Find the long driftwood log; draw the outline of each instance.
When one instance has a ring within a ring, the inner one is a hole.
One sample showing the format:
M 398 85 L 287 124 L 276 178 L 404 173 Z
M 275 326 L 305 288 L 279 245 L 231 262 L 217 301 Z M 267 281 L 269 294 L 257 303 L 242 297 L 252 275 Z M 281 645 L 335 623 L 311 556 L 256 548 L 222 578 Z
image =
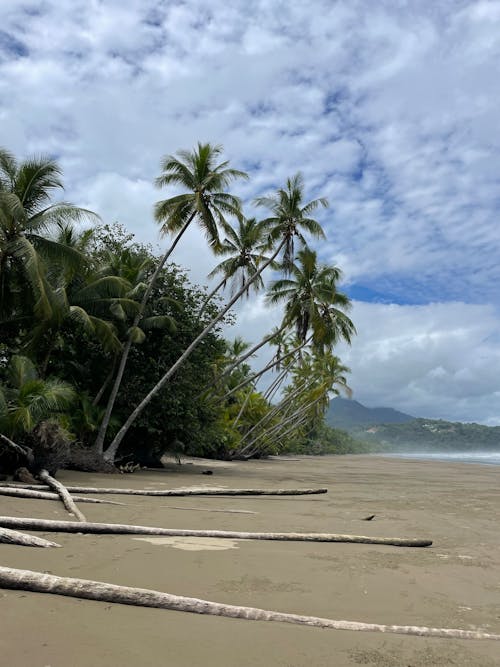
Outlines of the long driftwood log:
M 0 486 L 0 495 L 15 497 L 19 497 L 31 499 L 48 500 L 53 500 L 60 501 L 60 496 L 55 493 L 45 491 L 41 491 L 24 488 L 6 488 Z M 115 501 L 96 499 L 86 496 L 77 496 L 73 495 L 73 500 L 77 502 L 100 504 L 107 504 L 125 506 L 127 504 Z
M 47 470 L 41 470 L 38 474 L 39 479 L 42 481 L 54 491 L 58 494 L 64 506 L 70 514 L 72 514 L 81 522 L 86 522 L 86 516 L 79 510 L 69 492 L 64 485 L 50 475 Z
M 330 619 L 272 611 L 251 607 L 245 607 L 225 604 L 194 598 L 174 595 L 153 590 L 121 586 L 95 581 L 62 577 L 32 571 L 0 567 L 0 587 L 12 589 L 54 594 L 92 600 L 194 613 L 262 621 L 275 621 L 330 629 L 390 633 L 431 637 L 483 640 L 500 640 L 500 635 L 468 630 L 411 626 L 387 625 Z
M 121 524 L 114 524 L 49 520 L 41 519 L 0 516 L 0 526 L 50 532 L 89 533 L 94 534 L 133 534 L 167 536 L 202 537 L 230 539 L 243 539 L 289 541 L 326 542 L 334 542 L 376 544 L 404 547 L 424 547 L 432 545 L 432 540 L 360 536 L 325 533 L 267 533 L 209 530 L 172 529 Z
M 4 528 L 0 528 L 0 543 L 4 543 L 24 546 L 37 547 L 59 547 L 62 545 L 34 536 L 28 535 L 18 531 Z
M 156 490 L 142 489 L 104 488 L 85 487 L 75 486 L 67 486 L 66 489 L 70 492 L 89 494 L 108 494 L 131 495 L 156 496 L 164 497 L 171 496 L 177 497 L 186 496 L 256 496 L 260 495 L 275 496 L 288 496 L 322 494 L 327 493 L 327 489 L 323 488 L 315 489 L 235 489 L 213 488 L 177 489 Z M 37 485 L 4 483 L 1 486 L 8 488 L 22 488 L 35 489 L 39 488 Z

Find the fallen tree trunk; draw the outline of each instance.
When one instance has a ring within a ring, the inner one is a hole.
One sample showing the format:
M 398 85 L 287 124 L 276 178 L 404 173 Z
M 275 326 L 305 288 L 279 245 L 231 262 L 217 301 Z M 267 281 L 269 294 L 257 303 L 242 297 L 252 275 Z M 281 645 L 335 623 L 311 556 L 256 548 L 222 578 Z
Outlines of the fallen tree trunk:
M 4 528 L 0 528 L 0 543 L 4 543 L 24 546 L 37 547 L 60 547 L 61 545 L 38 537 L 29 535 L 15 530 L 11 530 Z
M 340 620 L 334 620 L 317 617 L 270 611 L 253 607 L 245 607 L 225 604 L 194 598 L 174 595 L 153 590 L 121 586 L 90 580 L 62 577 L 26 570 L 0 567 L 0 586 L 4 588 L 54 594 L 92 600 L 194 613 L 262 621 L 276 621 L 322 628 L 357 631 L 390 633 L 430 637 L 482 640 L 500 640 L 500 635 L 468 630 L 411 626 L 387 625 Z
M 327 489 L 323 488 L 319 489 L 279 489 L 275 490 L 261 489 L 234 489 L 212 488 L 152 490 L 144 489 L 102 488 L 72 486 L 68 486 L 66 491 L 87 494 L 87 493 L 106 494 L 156 496 L 176 496 L 174 497 L 199 495 L 200 496 L 235 496 L 240 495 L 245 496 L 270 495 L 286 496 L 303 495 L 322 494 L 327 493 Z M 17 484 L 5 483 L 0 486 L 8 488 L 22 488 L 35 489 L 39 487 L 33 485 L 23 485 Z
M 119 524 L 94 523 L 86 522 L 82 523 L 78 522 L 0 516 L 0 526 L 52 532 L 86 533 L 97 534 L 136 534 L 165 536 L 204 537 L 230 539 L 245 539 L 287 541 L 330 542 L 358 543 L 413 547 L 424 547 L 432 545 L 432 541 L 420 539 L 390 538 L 323 533 L 267 533 L 209 530 L 169 529 L 164 528 Z
M 50 475 L 47 470 L 43 469 L 38 473 L 38 478 L 58 494 L 63 504 L 69 513 L 74 515 L 79 522 L 86 522 L 86 518 L 82 512 L 78 508 L 66 487 Z
M 33 490 L 25 488 L 5 488 L 0 486 L 0 495 L 33 499 L 50 500 L 55 500 L 60 501 L 60 498 L 58 494 L 50 492 Z M 125 506 L 125 503 L 107 500 L 96 499 L 85 496 L 73 496 L 73 500 L 78 502 L 100 504 L 107 504 Z

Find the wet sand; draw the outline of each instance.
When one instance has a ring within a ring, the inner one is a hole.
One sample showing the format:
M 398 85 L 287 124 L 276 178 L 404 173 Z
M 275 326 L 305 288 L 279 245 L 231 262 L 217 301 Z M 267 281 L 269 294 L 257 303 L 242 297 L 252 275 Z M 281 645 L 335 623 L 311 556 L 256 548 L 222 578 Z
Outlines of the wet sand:
M 228 603 L 331 618 L 377 623 L 461 628 L 500 633 L 500 467 L 352 456 L 259 461 L 216 466 L 199 462 L 159 472 L 143 471 L 132 475 L 112 476 L 64 472 L 58 477 L 67 484 L 152 488 L 191 486 L 260 487 L 329 487 L 327 495 L 296 497 L 197 497 L 175 498 L 106 496 L 127 503 L 126 507 L 86 504 L 81 506 L 89 521 L 104 521 L 178 528 L 266 531 L 309 531 L 428 538 L 435 542 L 431 548 L 414 549 L 358 544 L 326 544 L 108 536 L 50 534 L 36 533 L 62 543 L 63 549 L 34 549 L 0 544 L 2 565 L 146 588 Z M 458 666 L 487 667 L 500 664 L 500 642 L 437 639 L 319 629 L 274 623 L 222 618 L 94 602 L 47 595 L 0 590 L 0 667 L 139 667 L 154 666 L 191 667 L 341 667 L 358 665 L 388 667 Z M 70 518 L 58 502 L 0 497 L 0 514 L 60 519 Z M 196 509 L 243 510 L 251 513 L 202 512 Z M 214 469 L 211 478 L 199 475 L 207 467 Z M 362 520 L 375 513 L 374 521 Z

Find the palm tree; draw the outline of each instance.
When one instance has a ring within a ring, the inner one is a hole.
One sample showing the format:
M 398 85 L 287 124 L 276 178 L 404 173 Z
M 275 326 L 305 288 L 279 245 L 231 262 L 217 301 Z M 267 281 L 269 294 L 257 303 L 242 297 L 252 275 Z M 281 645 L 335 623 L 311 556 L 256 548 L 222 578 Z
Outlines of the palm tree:
M 258 270 L 248 281 L 229 301 L 226 305 L 206 326 L 184 352 L 135 408 L 115 437 L 105 454 L 105 460 L 113 461 L 119 446 L 129 428 L 153 398 L 160 392 L 162 388 L 198 345 L 206 336 L 223 318 L 240 297 L 247 291 L 249 286 L 260 277 L 264 270 L 275 261 L 282 250 L 287 248 L 289 253 L 293 244 L 293 236 L 297 235 L 303 241 L 303 231 L 307 231 L 318 237 L 324 236 L 321 226 L 314 220 L 308 217 L 312 211 L 320 205 L 327 206 L 326 199 L 315 200 L 303 206 L 302 178 L 298 175 L 292 179 L 288 179 L 286 190 L 279 190 L 277 196 L 262 199 L 258 201 L 259 205 L 271 205 L 274 216 L 265 221 L 267 229 L 270 249 L 274 239 L 278 244 L 271 256 L 259 266 Z
M 297 253 L 297 262 L 293 262 L 289 268 L 289 277 L 274 281 L 269 288 L 266 301 L 270 306 L 285 301 L 285 313 L 281 327 L 275 333 L 275 339 L 285 328 L 294 327 L 296 331 L 297 344 L 292 353 L 298 352 L 310 342 L 319 349 L 325 349 L 332 346 L 342 339 L 349 343 L 355 332 L 354 325 L 348 316 L 340 309 L 350 309 L 350 299 L 338 291 L 336 286 L 342 272 L 336 267 L 319 266 L 317 262 L 317 253 L 306 246 Z M 288 358 L 290 353 L 282 357 L 279 352 L 276 358 L 259 372 L 246 379 L 227 393 L 225 398 L 243 387 L 249 382 L 256 380 L 268 371 L 279 365 L 282 360 Z M 261 344 L 252 349 L 253 352 L 270 339 L 266 337 Z M 223 375 L 227 374 L 229 368 Z
M 216 250 L 216 255 L 229 256 L 219 263 L 208 276 L 210 279 L 222 274 L 222 279 L 210 293 L 202 307 L 201 313 L 206 305 L 220 289 L 225 287 L 227 282 L 231 280 L 231 290 L 232 294 L 248 285 L 246 296 L 248 297 L 252 288 L 256 293 L 265 286 L 261 276 L 250 285 L 247 283 L 258 270 L 260 264 L 268 258 L 264 255 L 265 245 L 264 240 L 265 226 L 254 218 L 243 218 L 238 220 L 238 230 L 228 225 L 223 226 L 227 236 Z
M 75 398 L 75 392 L 70 385 L 57 379 L 40 380 L 32 361 L 25 357 L 16 355 L 11 358 L 7 373 L 7 384 L 0 388 L 0 431 L 11 437 L 30 432 L 41 422 L 68 408 Z
M 282 265 L 286 273 L 290 270 L 295 256 L 294 249 L 296 236 L 303 245 L 307 244 L 302 232 L 305 231 L 314 238 L 324 239 L 325 235 L 320 224 L 309 216 L 320 206 L 328 208 L 328 200 L 324 198 L 315 199 L 303 205 L 303 196 L 304 184 L 301 172 L 286 180 L 286 187 L 279 189 L 276 195 L 256 198 L 255 202 L 258 206 L 262 206 L 270 210 L 272 215 L 263 221 L 268 229 L 268 241 L 271 247 L 280 240 L 279 250 L 283 250 Z
M 297 253 L 297 262 L 290 264 L 289 277 L 272 282 L 265 301 L 271 306 L 286 301 L 284 321 L 295 327 L 297 338 L 305 342 L 310 330 L 312 331 L 312 341 L 315 346 L 333 345 L 342 337 L 348 344 L 355 333 L 354 324 L 343 311 L 350 308 L 350 299 L 336 289 L 342 272 L 336 267 L 319 266 L 317 262 L 317 253 L 306 246 Z
M 0 299 L 2 314 L 7 315 L 19 310 L 28 289 L 34 300 L 34 312 L 39 317 L 50 316 L 50 304 L 47 294 L 47 284 L 45 280 L 45 262 L 74 266 L 82 264 L 83 258 L 79 251 L 50 238 L 47 234 L 56 224 L 80 220 L 85 217 L 97 217 L 89 211 L 74 206 L 66 202 L 50 203 L 53 192 L 58 189 L 62 189 L 61 170 L 54 160 L 44 157 L 32 157 L 20 163 L 6 150 L 0 148 Z M 16 293 L 22 298 L 15 301 Z
M 142 297 L 139 310 L 130 329 L 135 331 L 142 319 L 147 303 L 160 272 L 184 233 L 192 222 L 196 220 L 213 248 L 219 245 L 218 224 L 226 225 L 226 215 L 241 216 L 239 199 L 225 191 L 231 182 L 239 178 L 248 178 L 245 173 L 228 167 L 228 161 L 217 163 L 223 147 L 199 143 L 194 151 L 180 151 L 175 155 L 167 155 L 161 163 L 162 173 L 156 180 L 156 185 L 160 187 L 179 185 L 188 192 L 158 202 L 155 206 L 155 218 L 161 225 L 161 232 L 165 235 L 175 235 L 170 246 L 159 262 Z M 97 454 L 102 454 L 106 434 L 133 340 L 131 334 L 124 346 L 114 383 L 94 447 Z

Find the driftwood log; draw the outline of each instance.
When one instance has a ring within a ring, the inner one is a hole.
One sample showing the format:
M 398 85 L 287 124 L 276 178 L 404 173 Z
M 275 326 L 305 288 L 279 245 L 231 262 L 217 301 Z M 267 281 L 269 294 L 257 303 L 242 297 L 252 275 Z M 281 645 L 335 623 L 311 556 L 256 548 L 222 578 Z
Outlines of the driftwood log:
M 0 486 L 0 495 L 33 499 L 46 500 L 53 500 L 60 501 L 60 497 L 58 494 L 50 492 L 24 488 L 6 488 Z M 106 504 L 125 506 L 127 504 L 115 501 L 96 499 L 86 496 L 73 496 L 74 501 L 85 503 Z
M 267 533 L 209 530 L 170 529 L 164 528 L 119 524 L 62 521 L 39 519 L 0 516 L 0 526 L 50 532 L 89 533 L 94 534 L 135 534 L 164 536 L 203 537 L 229 539 L 244 539 L 286 541 L 334 542 L 376 544 L 406 547 L 426 547 L 432 545 L 432 540 L 360 536 L 325 533 Z
M 327 493 L 327 489 L 323 488 L 315 489 L 278 489 L 274 490 L 264 489 L 230 489 L 216 488 L 174 489 L 160 490 L 138 489 L 108 488 L 80 487 L 81 486 L 66 486 L 67 491 L 72 492 L 88 494 L 107 494 L 130 495 L 157 496 L 163 497 L 172 496 L 176 497 L 187 496 L 255 496 L 261 495 L 272 496 L 288 496 L 322 494 Z M 20 488 L 37 489 L 39 485 L 25 485 L 8 483 L 4 483 L 0 486 L 8 488 Z
M 387 625 L 330 619 L 272 611 L 251 607 L 244 607 L 213 602 L 195 598 L 174 595 L 153 590 L 121 586 L 95 581 L 81 579 L 61 577 L 38 572 L 0 567 L 0 587 L 12 589 L 54 594 L 105 602 L 157 608 L 179 611 L 261 621 L 275 621 L 330 629 L 390 633 L 431 637 L 482 640 L 500 640 L 500 635 L 468 630 L 411 626 Z
M 52 489 L 56 493 L 58 494 L 64 506 L 70 514 L 72 514 L 81 522 L 86 522 L 86 518 L 83 513 L 79 510 L 69 492 L 63 484 L 50 475 L 48 471 L 43 468 L 38 474 L 39 479 Z
M 4 528 L 0 528 L 0 543 L 4 543 L 24 546 L 37 547 L 59 547 L 62 545 L 34 536 L 28 535 L 24 533 L 17 531 Z

